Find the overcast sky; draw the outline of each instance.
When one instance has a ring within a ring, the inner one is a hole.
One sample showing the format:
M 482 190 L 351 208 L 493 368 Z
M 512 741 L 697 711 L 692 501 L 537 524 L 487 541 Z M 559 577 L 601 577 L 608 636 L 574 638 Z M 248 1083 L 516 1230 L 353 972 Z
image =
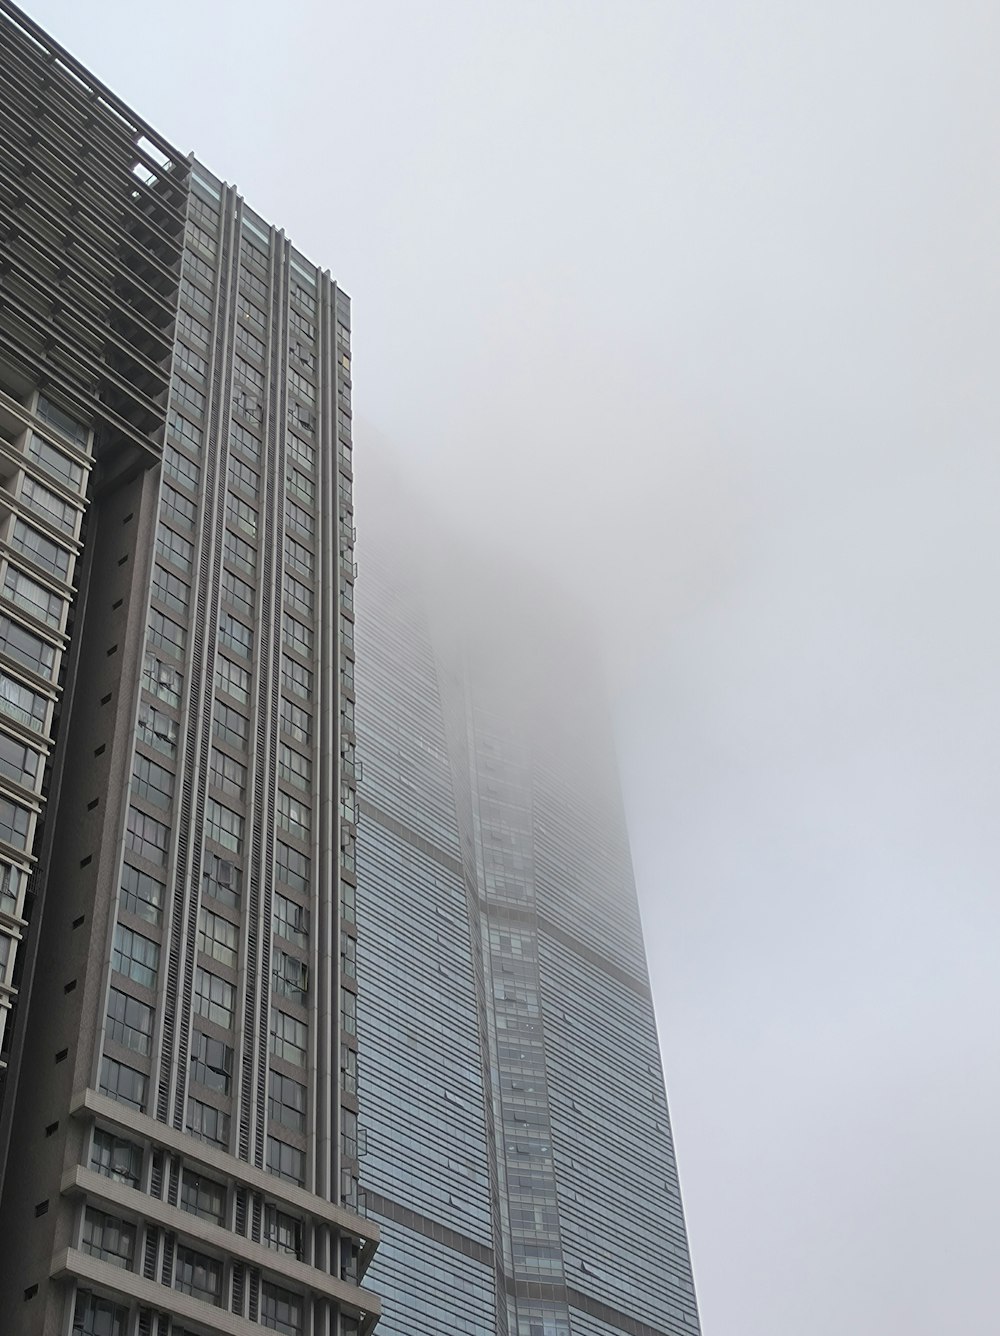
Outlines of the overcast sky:
M 219 0 L 28 0 L 29 11 L 181 148 L 194 150 L 353 294 L 362 526 L 365 424 L 387 435 L 475 531 L 501 535 L 593 606 L 605 638 L 705 1336 L 997 1336 L 1000 1308 L 998 760 L 1000 756 L 1000 440 L 1000 9 L 995 0 L 636 0 L 223 2 Z

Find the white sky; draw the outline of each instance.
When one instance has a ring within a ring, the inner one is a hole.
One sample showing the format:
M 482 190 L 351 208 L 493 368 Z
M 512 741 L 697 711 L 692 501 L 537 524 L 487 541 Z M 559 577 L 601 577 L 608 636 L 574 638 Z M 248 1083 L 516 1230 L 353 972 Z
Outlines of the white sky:
M 30 0 L 29 11 L 176 144 L 195 151 L 341 280 L 354 299 L 359 455 L 367 422 L 390 438 L 473 531 L 502 535 L 592 603 L 606 630 L 637 868 L 706 1336 L 996 1336 L 1000 1245 L 998 875 L 1000 353 L 1000 7 L 985 0 L 841 0 L 837 3 L 638 0 L 223 2 L 138 6 L 131 0 Z

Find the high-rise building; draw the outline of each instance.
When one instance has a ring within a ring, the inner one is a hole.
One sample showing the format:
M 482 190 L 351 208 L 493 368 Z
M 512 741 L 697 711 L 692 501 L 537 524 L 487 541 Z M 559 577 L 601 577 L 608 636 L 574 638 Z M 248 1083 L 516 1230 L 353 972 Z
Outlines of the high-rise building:
M 361 1163 L 368 1213 L 381 1227 L 381 1243 L 367 1280 L 382 1295 L 384 1336 L 495 1336 L 697 1336 L 699 1322 L 629 849 L 601 678 L 599 626 L 583 631 L 507 553 L 489 562 L 441 538 L 442 525 L 398 491 L 370 452 L 365 459 L 358 618 L 358 744 L 363 766 L 358 845 L 358 936 L 360 1088 L 365 1144 Z
M 23 1336 L 234 1336 L 259 1326 L 299 1336 L 349 1336 L 373 1325 L 379 1300 L 360 1284 L 379 1232 L 359 1213 L 354 915 L 353 544 L 349 301 L 336 284 L 200 164 L 178 153 L 13 5 L 0 0 L 0 1029 L 6 1068 L 0 1122 L 0 1327 Z

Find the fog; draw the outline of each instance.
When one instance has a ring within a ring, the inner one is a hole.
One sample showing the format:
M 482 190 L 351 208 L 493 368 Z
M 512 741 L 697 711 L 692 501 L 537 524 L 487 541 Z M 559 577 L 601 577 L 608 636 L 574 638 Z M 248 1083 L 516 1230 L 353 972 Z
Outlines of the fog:
M 620 0 L 220 3 L 138 7 L 130 0 L 32 0 L 28 10 L 174 142 L 232 181 L 352 293 L 361 531 L 366 430 L 386 436 L 453 522 L 566 590 L 598 623 L 609 677 L 703 1321 L 707 1336 L 936 1336 L 997 1331 L 1000 1080 L 998 1073 L 998 585 L 1000 245 L 1000 6 L 971 0 L 818 4 Z

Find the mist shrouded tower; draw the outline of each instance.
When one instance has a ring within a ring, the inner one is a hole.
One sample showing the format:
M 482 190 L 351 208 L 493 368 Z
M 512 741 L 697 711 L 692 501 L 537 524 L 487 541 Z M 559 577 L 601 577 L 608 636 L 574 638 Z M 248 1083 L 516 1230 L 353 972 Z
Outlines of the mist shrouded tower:
M 392 502 L 393 488 L 376 477 L 368 493 L 358 605 L 358 733 L 363 765 L 358 853 L 362 1172 L 369 1216 L 381 1225 L 382 1243 L 368 1281 L 383 1296 L 382 1332 L 507 1333 L 511 1336 L 694 1336 L 699 1324 L 631 863 L 595 640 L 591 643 L 524 580 L 481 564 L 456 547 L 435 552 L 404 537 L 420 508 Z

